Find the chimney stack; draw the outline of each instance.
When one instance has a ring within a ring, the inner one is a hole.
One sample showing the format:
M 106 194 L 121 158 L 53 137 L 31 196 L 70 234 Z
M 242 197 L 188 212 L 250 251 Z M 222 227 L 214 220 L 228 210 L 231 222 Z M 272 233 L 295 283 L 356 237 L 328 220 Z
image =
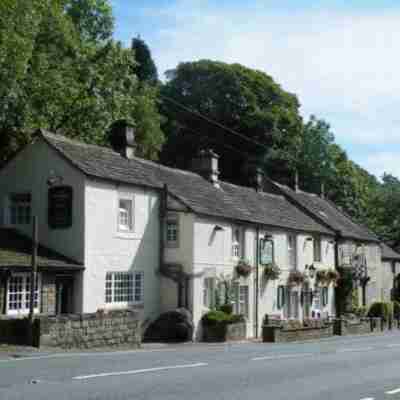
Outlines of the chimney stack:
M 109 130 L 108 135 L 109 141 L 113 149 L 119 153 L 124 157 L 128 159 L 132 159 L 135 155 L 136 146 L 135 139 L 135 135 L 134 126 L 125 120 L 118 120 L 112 124 Z
M 264 173 L 262 169 L 263 168 L 258 167 L 257 169 L 256 167 L 255 178 L 255 188 L 257 192 L 262 192 L 264 189 Z
M 299 176 L 297 168 L 295 171 L 295 188 L 294 186 L 295 192 L 299 192 Z
M 218 161 L 219 157 L 214 151 L 210 149 L 201 150 L 198 154 L 194 159 L 192 163 L 192 170 L 198 173 L 213 184 L 213 186 L 219 188 L 219 176 Z

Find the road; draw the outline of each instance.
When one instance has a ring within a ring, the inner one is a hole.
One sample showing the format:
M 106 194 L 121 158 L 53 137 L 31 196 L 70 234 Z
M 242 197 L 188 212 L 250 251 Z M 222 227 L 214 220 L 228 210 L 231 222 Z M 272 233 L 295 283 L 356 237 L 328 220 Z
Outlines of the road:
M 255 343 L 210 345 L 204 344 L 162 348 L 150 350 L 126 351 L 104 353 L 34 354 L 22 358 L 0 360 L 0 400 L 62 400 L 66 399 L 89 400 L 168 400 L 172 399 L 193 400 L 227 400 L 292 399 L 357 400 L 400 399 L 400 333 L 391 333 L 386 335 L 349 337 L 337 337 L 316 342 L 289 344 L 271 344 Z

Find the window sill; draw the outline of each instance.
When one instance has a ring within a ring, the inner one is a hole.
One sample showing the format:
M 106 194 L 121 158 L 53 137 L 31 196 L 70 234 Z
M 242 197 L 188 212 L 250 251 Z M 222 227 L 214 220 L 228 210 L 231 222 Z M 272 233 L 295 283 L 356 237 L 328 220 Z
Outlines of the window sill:
M 166 248 L 177 249 L 179 248 L 179 243 L 175 242 L 166 242 L 165 245 Z
M 132 239 L 140 239 L 141 237 L 142 236 L 137 233 L 132 231 L 117 231 L 115 235 L 113 236 L 116 238 L 129 240 Z

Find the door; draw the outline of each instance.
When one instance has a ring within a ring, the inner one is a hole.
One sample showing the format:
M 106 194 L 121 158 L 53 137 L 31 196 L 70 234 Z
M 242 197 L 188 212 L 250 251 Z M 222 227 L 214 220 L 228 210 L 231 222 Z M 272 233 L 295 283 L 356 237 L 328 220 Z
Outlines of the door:
M 72 295 L 73 291 L 73 277 L 68 276 L 56 277 L 56 314 L 68 314 L 73 313 L 73 299 Z

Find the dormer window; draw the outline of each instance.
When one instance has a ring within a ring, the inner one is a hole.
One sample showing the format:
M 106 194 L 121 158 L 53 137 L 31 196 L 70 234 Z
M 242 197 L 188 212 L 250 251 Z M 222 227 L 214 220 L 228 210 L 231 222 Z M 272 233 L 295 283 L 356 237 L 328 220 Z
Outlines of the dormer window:
M 131 199 L 124 199 L 120 198 L 119 201 L 118 225 L 118 227 L 119 231 L 128 232 L 133 230 L 133 200 Z
M 10 195 L 9 201 L 10 201 L 9 213 L 10 217 L 10 225 L 27 225 L 31 223 L 31 193 L 15 193 Z

